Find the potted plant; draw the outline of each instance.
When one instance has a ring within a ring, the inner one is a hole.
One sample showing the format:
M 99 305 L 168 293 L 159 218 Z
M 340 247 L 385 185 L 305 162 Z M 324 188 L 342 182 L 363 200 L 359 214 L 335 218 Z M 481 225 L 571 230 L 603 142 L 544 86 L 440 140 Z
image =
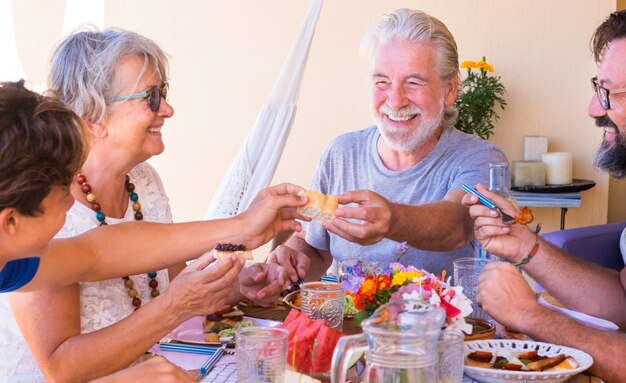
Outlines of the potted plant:
M 494 71 L 493 65 L 487 63 L 484 55 L 482 60 L 477 62 L 471 61 L 464 61 L 460 66 L 461 69 L 467 69 L 467 74 L 461 85 L 461 90 L 456 103 L 459 112 L 457 121 L 455 127 L 460 130 L 469 134 L 475 134 L 484 139 L 488 139 L 492 133 L 494 127 L 493 123 L 500 118 L 496 111 L 496 105 L 504 110 L 506 103 L 503 97 L 505 92 L 505 88 L 500 81 L 500 76 L 489 76 L 488 73 Z

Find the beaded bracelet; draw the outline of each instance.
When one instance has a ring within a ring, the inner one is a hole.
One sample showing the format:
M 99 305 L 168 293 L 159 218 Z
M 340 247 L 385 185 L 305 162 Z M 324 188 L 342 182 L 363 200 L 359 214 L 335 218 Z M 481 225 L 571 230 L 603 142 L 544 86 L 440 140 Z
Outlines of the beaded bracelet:
M 537 253 L 539 246 L 538 237 L 536 238 L 536 242 L 535 244 L 528 255 L 521 260 L 517 262 L 514 262 L 513 265 L 517 267 L 520 266 L 527 264 L 535 255 Z

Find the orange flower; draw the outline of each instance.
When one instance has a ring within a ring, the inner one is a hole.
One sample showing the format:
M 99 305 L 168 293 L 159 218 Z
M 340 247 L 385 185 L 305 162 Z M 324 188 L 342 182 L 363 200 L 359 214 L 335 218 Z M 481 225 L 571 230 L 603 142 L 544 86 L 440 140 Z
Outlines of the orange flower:
M 359 291 L 359 294 L 365 296 L 363 297 L 368 297 L 372 296 L 376 293 L 377 289 L 377 284 L 372 277 L 368 276 L 363 282 Z

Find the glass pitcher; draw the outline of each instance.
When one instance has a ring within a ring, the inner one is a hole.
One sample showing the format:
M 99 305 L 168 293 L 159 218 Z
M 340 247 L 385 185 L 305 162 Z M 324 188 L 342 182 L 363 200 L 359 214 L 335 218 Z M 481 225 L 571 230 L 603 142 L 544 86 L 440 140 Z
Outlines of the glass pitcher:
M 445 313 L 443 309 L 418 300 L 399 300 L 383 305 L 368 319 L 362 322 L 363 334 L 341 337 L 333 354 L 331 373 L 331 383 L 346 382 L 346 372 L 354 358 L 358 358 L 364 351 L 367 363 L 363 378 L 364 383 L 436 383 L 438 374 L 438 350 L 437 346 L 439 333 L 445 319 Z

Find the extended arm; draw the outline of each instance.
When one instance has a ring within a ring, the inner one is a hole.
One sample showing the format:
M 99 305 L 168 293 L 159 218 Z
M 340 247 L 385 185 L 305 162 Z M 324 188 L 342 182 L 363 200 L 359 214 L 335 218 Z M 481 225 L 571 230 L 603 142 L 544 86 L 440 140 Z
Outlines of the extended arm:
M 621 327 L 626 329 L 626 293 L 624 287 L 624 277 L 615 271 L 583 261 L 566 253 L 537 237 L 528 227 L 518 224 L 509 226 L 504 224 L 496 212 L 476 203 L 476 197 L 468 195 L 463 200 L 465 204 L 470 206 L 470 214 L 475 220 L 475 236 L 485 250 L 489 252 L 515 262 L 521 260 L 530 252 L 538 240 L 538 250 L 530 262 L 522 267 L 555 297 L 569 308 L 613 321 Z M 507 212 L 514 215 L 515 211 L 509 202 L 479 185 L 478 190 L 492 200 Z
M 622 366 L 623 356 L 626 351 L 626 334 L 619 332 L 603 331 L 587 327 L 568 317 L 544 307 L 537 302 L 533 293 L 525 280 L 513 265 L 502 262 L 496 262 L 486 266 L 485 271 L 480 278 L 477 301 L 495 320 L 504 325 L 522 332 L 537 340 L 578 348 L 590 354 L 594 358 L 594 363 L 590 371 L 608 382 L 621 382 L 626 381 L 626 370 Z
M 127 367 L 155 343 L 182 322 L 194 316 L 217 311 L 224 305 L 243 263 L 234 256 L 219 262 L 212 267 L 204 268 L 214 259 L 209 255 L 205 255 L 189 266 L 173 281 L 168 289 L 127 317 L 109 326 L 90 333 L 81 334 L 79 286 L 74 285 L 27 294 L 12 294 L 10 298 L 13 311 L 26 340 L 43 372 L 49 380 L 54 382 L 87 381 Z M 130 304 L 130 301 L 113 304 Z
M 323 222 L 323 228 L 349 241 L 365 245 L 373 244 L 387 238 L 400 242 L 406 242 L 413 247 L 424 250 L 442 251 L 456 249 L 465 245 L 472 235 L 471 220 L 466 209 L 460 202 L 464 193 L 460 190 L 453 190 L 447 193 L 443 200 L 421 205 L 405 205 L 388 201 L 379 194 L 366 190 L 344 193 L 339 198 L 339 204 L 357 203 L 357 207 L 345 206 L 338 209 L 335 214 L 337 218 Z M 363 222 L 357 223 L 349 222 L 345 219 L 356 219 Z
M 299 231 L 302 227 L 293 218 L 305 219 L 295 212 L 295 207 L 303 205 L 307 200 L 296 195 L 302 188 L 289 184 L 283 184 L 263 190 L 247 211 L 233 218 L 219 220 L 174 224 L 162 224 L 143 222 L 126 223 L 102 227 L 87 232 L 80 236 L 52 241 L 47 253 L 42 256 L 40 268 L 33 280 L 21 290 L 30 291 L 43 287 L 65 285 L 79 281 L 94 281 L 160 269 L 194 258 L 214 247 L 217 242 L 241 243 L 252 249 L 264 244 L 280 232 L 287 230 Z M 131 257 L 135 260 L 131 263 L 126 261 Z

